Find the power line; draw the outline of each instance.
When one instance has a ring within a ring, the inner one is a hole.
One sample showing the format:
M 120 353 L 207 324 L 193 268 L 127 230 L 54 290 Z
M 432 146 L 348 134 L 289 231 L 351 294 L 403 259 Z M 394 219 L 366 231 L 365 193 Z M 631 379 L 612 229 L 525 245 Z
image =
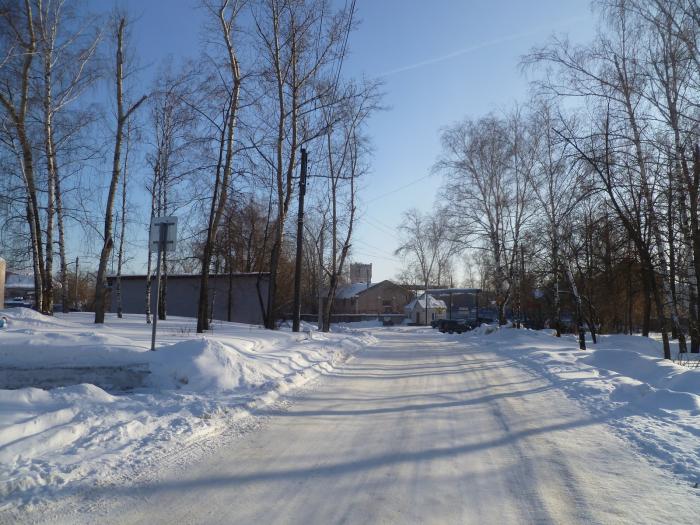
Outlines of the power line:
M 369 204 L 385 197 L 396 193 L 414 185 L 432 176 L 431 172 L 428 174 L 420 177 L 402 186 L 388 192 L 379 195 L 369 200 L 365 201 L 365 204 Z
M 384 250 L 366 242 L 362 240 L 356 238 L 355 242 L 358 242 L 373 250 L 390 257 L 395 257 L 393 253 L 391 252 L 384 251 Z
M 385 256 L 377 254 L 368 253 L 364 251 L 354 251 L 354 254 L 359 256 L 371 258 L 375 258 L 387 260 L 393 262 L 400 262 L 400 259 L 399 259 L 395 257 Z
M 397 233 L 388 227 L 384 226 L 375 219 L 370 218 L 369 216 L 365 216 L 360 219 L 365 221 L 367 225 L 379 230 L 383 233 L 387 235 L 395 236 Z

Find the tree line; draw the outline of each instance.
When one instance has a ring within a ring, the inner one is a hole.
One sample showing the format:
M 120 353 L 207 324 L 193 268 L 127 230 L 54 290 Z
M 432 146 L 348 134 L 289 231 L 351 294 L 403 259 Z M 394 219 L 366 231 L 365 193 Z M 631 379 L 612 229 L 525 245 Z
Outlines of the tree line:
M 285 277 L 293 263 L 294 226 L 290 216 L 298 195 L 300 149 L 309 151 L 309 198 L 304 238 L 305 280 L 311 279 L 328 323 L 332 300 L 349 253 L 357 207 L 358 179 L 369 171 L 370 148 L 365 129 L 369 116 L 380 107 L 380 86 L 375 80 L 350 77 L 343 68 L 351 36 L 357 25 L 354 0 L 339 7 L 327 0 L 203 0 L 196 5 L 203 21 L 201 50 L 191 57 L 168 58 L 148 69 L 139 66 L 139 49 L 133 45 L 136 26 L 125 11 L 97 16 L 80 0 L 3 0 L 0 4 L 0 210 L 0 245 L 12 264 L 33 268 L 37 310 L 51 315 L 57 298 L 66 313 L 73 307 L 71 289 L 80 282 L 76 267 L 71 280 L 71 258 L 88 243 L 95 262 L 92 300 L 96 323 L 103 323 L 109 293 L 116 294 L 117 310 L 121 317 L 121 275 L 142 257 L 147 275 L 144 297 L 147 323 L 151 321 L 152 278 L 157 269 L 141 235 L 153 217 L 179 215 L 182 234 L 178 250 L 164 257 L 159 313 L 164 317 L 167 311 L 167 276 L 175 271 L 199 274 L 197 332 L 209 330 L 211 319 L 210 275 L 244 271 L 258 274 L 258 294 L 266 328 L 275 328 L 277 320 L 290 310 L 288 281 Z M 83 239 L 83 247 L 75 240 L 78 231 Z M 228 294 L 228 311 L 235 298 Z M 115 277 L 110 290 L 107 277 Z
M 580 45 L 558 36 L 522 57 L 522 69 L 538 74 L 529 100 L 507 112 L 466 119 L 446 127 L 442 133 L 442 151 L 434 169 L 444 177 L 439 206 L 426 223 L 440 217 L 449 223 L 441 237 L 478 268 L 480 283 L 495 303 L 500 323 L 505 323 L 507 307 L 517 324 L 524 318 L 546 320 L 561 335 L 565 313 L 572 314 L 583 348 L 587 329 L 596 337 L 596 331 L 661 333 L 665 358 L 671 358 L 670 339 L 677 338 L 680 352 L 700 351 L 700 130 L 698 126 L 700 114 L 700 7 L 695 0 L 597 0 L 593 5 L 601 20 L 594 41 Z M 415 212 L 407 212 L 401 227 L 405 231 L 415 225 Z M 424 227 L 421 234 L 407 233 L 404 237 L 409 243 L 429 233 Z M 419 261 L 413 250 L 410 261 Z

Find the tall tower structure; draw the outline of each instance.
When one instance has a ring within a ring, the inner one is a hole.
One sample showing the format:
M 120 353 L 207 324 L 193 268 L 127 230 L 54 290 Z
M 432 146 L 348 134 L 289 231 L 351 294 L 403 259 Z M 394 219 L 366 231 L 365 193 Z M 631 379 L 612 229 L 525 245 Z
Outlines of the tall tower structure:
M 372 277 L 372 264 L 360 263 L 352 263 L 350 266 L 350 278 L 351 284 L 360 283 L 365 283 L 370 284 Z

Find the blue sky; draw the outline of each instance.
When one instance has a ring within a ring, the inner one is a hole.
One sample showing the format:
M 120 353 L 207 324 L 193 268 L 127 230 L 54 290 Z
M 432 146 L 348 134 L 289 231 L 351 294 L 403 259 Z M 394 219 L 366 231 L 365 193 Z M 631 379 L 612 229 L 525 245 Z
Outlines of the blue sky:
M 373 263 L 374 280 L 394 277 L 400 264 L 392 254 L 397 245 L 395 230 L 403 210 L 414 206 L 427 211 L 433 207 L 440 177 L 430 175 L 431 168 L 440 152 L 439 135 L 441 128 L 465 116 L 477 117 L 491 111 L 506 109 L 516 102 L 526 100 L 529 80 L 518 69 L 519 58 L 533 46 L 541 44 L 553 33 L 568 33 L 574 41 L 587 41 L 593 36 L 595 21 L 588 0 L 523 0 L 471 1 L 467 0 L 405 1 L 394 0 L 359 1 L 357 6 L 363 23 L 353 39 L 349 70 L 384 77 L 387 103 L 392 109 L 374 117 L 369 130 L 374 139 L 375 155 L 372 174 L 366 185 L 363 219 L 357 229 L 356 258 Z
M 519 58 L 533 46 L 541 44 L 553 33 L 566 33 L 575 41 L 587 41 L 593 36 L 595 20 L 587 0 L 357 0 L 357 13 L 362 22 L 358 31 L 351 36 L 351 54 L 345 67 L 348 74 L 384 78 L 385 103 L 390 109 L 373 117 L 368 130 L 374 145 L 373 173 L 365 180 L 361 217 L 354 243 L 354 260 L 373 263 L 375 281 L 395 276 L 401 264 L 393 255 L 397 242 L 395 229 L 404 210 L 414 206 L 424 210 L 432 209 L 440 178 L 429 174 L 440 151 L 439 129 L 465 116 L 476 117 L 492 111 L 504 110 L 527 97 L 528 80 L 518 69 Z M 133 36 L 142 66 L 156 68 L 160 60 L 170 54 L 174 56 L 197 56 L 202 16 L 192 0 L 120 0 L 116 4 L 125 6 L 136 19 Z

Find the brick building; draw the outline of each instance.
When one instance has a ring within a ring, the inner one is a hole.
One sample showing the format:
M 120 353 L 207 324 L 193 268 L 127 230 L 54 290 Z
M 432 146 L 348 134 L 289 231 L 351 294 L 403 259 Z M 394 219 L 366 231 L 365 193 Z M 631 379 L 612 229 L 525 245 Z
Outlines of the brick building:
M 375 284 L 365 283 L 356 283 L 341 287 L 337 290 L 333 306 L 333 314 L 403 314 L 405 305 L 413 299 L 413 293 L 409 290 L 388 280 L 385 280 Z

